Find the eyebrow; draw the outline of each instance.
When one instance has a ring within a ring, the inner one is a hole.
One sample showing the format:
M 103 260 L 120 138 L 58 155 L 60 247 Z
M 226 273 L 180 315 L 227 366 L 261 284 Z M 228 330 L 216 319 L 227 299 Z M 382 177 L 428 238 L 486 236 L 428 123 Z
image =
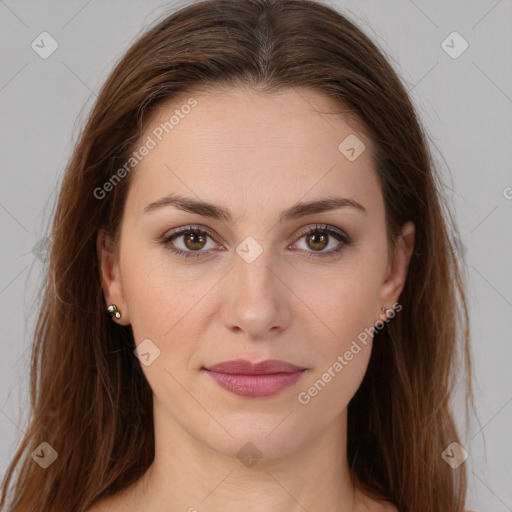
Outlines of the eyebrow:
M 163 207 L 173 206 L 180 210 L 223 221 L 231 222 L 233 218 L 229 210 L 220 206 L 200 200 L 186 197 L 175 194 L 170 194 L 160 199 L 151 203 L 144 208 L 144 213 L 152 212 Z M 340 197 L 329 197 L 324 199 L 297 203 L 290 208 L 281 212 L 279 222 L 283 222 L 297 219 L 309 215 L 328 211 L 345 207 L 352 207 L 364 213 L 368 213 L 363 205 L 353 199 Z

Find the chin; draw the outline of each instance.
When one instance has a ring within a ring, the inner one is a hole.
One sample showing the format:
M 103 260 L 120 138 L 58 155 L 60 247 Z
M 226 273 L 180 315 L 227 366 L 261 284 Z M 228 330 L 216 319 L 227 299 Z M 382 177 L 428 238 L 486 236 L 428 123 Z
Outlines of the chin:
M 252 467 L 257 463 L 282 458 L 294 452 L 298 447 L 297 440 L 289 440 L 286 444 L 281 440 L 271 439 L 265 435 L 252 435 L 248 432 L 247 435 L 243 435 L 234 439 L 213 441 L 207 443 L 209 447 L 217 452 L 230 458 L 238 458 L 242 463 L 248 467 Z

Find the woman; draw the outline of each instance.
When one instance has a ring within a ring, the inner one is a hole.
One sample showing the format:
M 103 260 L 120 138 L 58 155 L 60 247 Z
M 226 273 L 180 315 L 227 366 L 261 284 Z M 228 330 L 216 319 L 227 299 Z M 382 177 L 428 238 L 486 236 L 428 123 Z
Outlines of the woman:
M 210 0 L 183 7 L 143 35 L 126 53 L 103 87 L 66 171 L 54 220 L 51 258 L 34 343 L 32 371 L 32 422 L 3 482 L 3 502 L 11 511 L 231 511 L 243 504 L 248 511 L 305 510 L 463 512 L 467 477 L 450 404 L 459 333 L 462 339 L 463 369 L 468 369 L 467 396 L 472 401 L 467 316 L 463 288 L 450 238 L 449 216 L 423 131 L 402 83 L 379 50 L 354 24 L 324 4 L 300 0 Z M 460 460 L 458 465 L 447 463 L 446 453 Z

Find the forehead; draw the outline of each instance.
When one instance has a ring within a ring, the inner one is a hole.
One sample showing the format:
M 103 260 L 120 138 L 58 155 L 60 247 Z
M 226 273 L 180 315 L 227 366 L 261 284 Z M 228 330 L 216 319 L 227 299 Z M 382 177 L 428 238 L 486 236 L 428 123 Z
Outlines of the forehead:
M 325 95 L 308 89 L 291 89 L 270 93 L 261 93 L 251 89 L 234 88 L 226 90 L 204 90 L 182 95 L 158 109 L 146 126 L 146 130 L 139 142 L 139 146 L 150 141 L 152 148 L 140 161 L 135 168 L 130 194 L 140 208 L 166 193 L 175 192 L 206 198 L 225 205 L 227 200 L 253 201 L 252 205 L 266 203 L 279 192 L 281 198 L 278 207 L 284 207 L 283 203 L 294 203 L 304 196 L 309 200 L 336 192 L 360 197 L 381 193 L 373 166 L 373 144 L 352 118 L 343 113 L 344 107 Z

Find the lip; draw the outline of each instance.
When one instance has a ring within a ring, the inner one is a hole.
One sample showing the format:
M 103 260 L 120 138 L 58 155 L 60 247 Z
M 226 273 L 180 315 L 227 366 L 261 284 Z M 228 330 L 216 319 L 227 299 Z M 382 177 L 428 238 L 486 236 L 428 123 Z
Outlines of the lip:
M 241 359 L 237 359 L 223 362 L 204 369 L 221 387 L 239 396 L 251 397 L 255 398 L 273 396 L 294 384 L 302 375 L 306 369 L 297 366 L 287 362 L 278 360 L 267 360 L 256 363 Z
M 292 373 L 305 369 L 289 363 L 284 361 L 273 359 L 265 360 L 260 362 L 254 363 L 250 361 L 242 359 L 236 359 L 222 362 L 207 368 L 207 370 L 222 373 L 244 375 L 259 375 L 281 373 Z

